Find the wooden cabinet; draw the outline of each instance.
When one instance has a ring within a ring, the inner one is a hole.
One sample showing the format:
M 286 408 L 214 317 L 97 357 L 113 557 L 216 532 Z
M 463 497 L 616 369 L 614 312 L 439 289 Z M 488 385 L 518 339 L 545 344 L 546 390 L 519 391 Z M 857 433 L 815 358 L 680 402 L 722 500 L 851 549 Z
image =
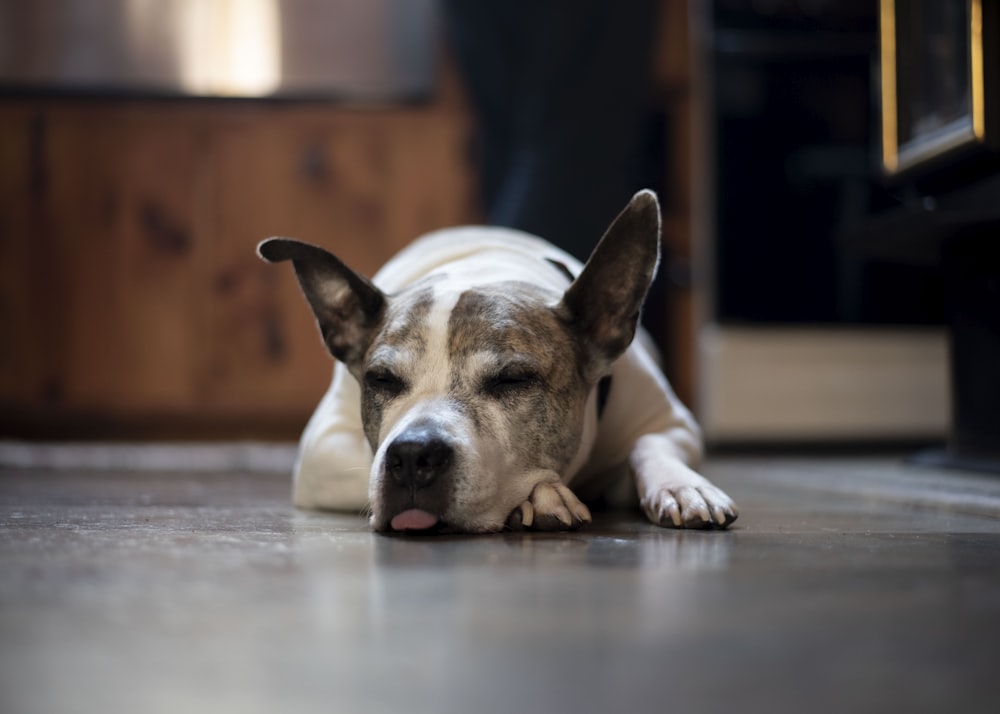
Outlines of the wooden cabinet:
M 420 232 L 474 220 L 466 115 L 453 100 L 420 107 L 351 110 L 319 103 L 10 101 L 0 104 L 0 435 L 295 437 L 328 383 L 331 365 L 289 267 L 265 265 L 254 256 L 256 242 L 271 235 L 287 235 L 324 245 L 367 275 Z
M 369 276 L 400 247 L 427 230 L 476 221 L 474 171 L 469 162 L 470 119 L 448 62 L 435 100 L 421 106 L 354 109 L 328 104 L 237 101 L 147 101 L 6 99 L 0 102 L 0 436 L 136 438 L 296 437 L 328 383 L 332 367 L 289 266 L 268 266 L 255 257 L 256 242 L 275 234 L 320 243 Z M 665 268 L 683 276 L 691 257 L 691 103 L 692 90 L 686 2 L 663 1 L 654 71 L 657 111 L 663 117 L 664 175 L 663 188 Z M 664 317 L 654 337 L 665 348 L 668 373 L 679 395 L 690 401 L 694 381 L 693 330 L 694 291 L 685 280 L 668 280 L 658 308 Z

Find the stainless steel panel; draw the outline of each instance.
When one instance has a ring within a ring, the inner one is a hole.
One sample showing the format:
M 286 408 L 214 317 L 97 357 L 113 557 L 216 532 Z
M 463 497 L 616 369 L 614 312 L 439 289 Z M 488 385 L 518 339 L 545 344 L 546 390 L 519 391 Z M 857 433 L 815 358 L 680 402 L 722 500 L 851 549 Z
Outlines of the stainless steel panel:
M 31 0 L 0 0 L 0 88 L 38 90 L 248 97 L 323 97 L 380 101 L 420 97 L 431 91 L 437 28 L 437 0 Z

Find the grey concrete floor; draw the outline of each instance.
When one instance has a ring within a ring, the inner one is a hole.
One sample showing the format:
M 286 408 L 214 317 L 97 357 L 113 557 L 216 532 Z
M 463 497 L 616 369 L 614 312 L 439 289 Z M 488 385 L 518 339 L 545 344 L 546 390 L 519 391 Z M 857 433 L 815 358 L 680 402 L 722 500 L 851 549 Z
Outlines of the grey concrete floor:
M 655 529 L 633 513 L 598 514 L 593 527 L 572 534 L 418 538 L 373 535 L 359 517 L 297 512 L 289 506 L 286 476 L 254 472 L 183 473 L 5 468 L 0 473 L 0 709 L 4 714 L 80 712 L 645 712 L 674 710 L 688 712 L 993 712 L 1000 693 L 1000 479 L 906 470 L 891 460 L 730 458 L 712 460 L 705 471 L 741 503 L 742 517 L 729 532 L 681 532 Z

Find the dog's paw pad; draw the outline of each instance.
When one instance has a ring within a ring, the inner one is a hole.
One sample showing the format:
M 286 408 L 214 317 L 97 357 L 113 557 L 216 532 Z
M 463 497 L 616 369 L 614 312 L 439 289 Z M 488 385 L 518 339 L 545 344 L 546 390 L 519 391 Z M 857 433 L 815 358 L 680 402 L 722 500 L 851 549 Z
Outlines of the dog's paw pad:
M 675 487 L 664 486 L 651 495 L 642 500 L 642 506 L 648 518 L 654 523 L 666 527 L 695 529 L 716 528 L 725 528 L 738 518 L 738 509 L 729 497 L 719 489 L 709 484 L 699 486 L 684 485 Z
M 561 484 L 544 483 L 535 486 L 528 500 L 513 510 L 506 522 L 507 527 L 513 530 L 533 530 L 548 531 L 571 530 L 591 522 L 591 515 L 588 508 L 568 488 Z

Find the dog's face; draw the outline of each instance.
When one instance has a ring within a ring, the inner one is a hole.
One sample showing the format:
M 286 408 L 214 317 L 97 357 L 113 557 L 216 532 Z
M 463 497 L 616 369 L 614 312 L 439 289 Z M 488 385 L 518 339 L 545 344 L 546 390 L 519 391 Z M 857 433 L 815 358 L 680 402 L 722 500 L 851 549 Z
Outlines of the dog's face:
M 639 193 L 610 228 L 583 271 L 564 294 L 517 281 L 458 287 L 446 278 L 430 279 L 389 297 L 324 250 L 287 239 L 271 239 L 260 246 L 261 255 L 271 261 L 292 259 L 303 290 L 318 320 L 327 348 L 349 368 L 362 387 L 362 424 L 374 454 L 370 483 L 373 528 L 380 531 L 437 529 L 467 532 L 497 531 L 539 483 L 557 481 L 579 449 L 589 394 L 597 381 L 630 343 L 658 257 L 659 213 L 653 193 Z
M 556 311 L 559 298 L 527 285 L 500 283 L 477 289 L 450 292 L 445 286 L 418 288 L 389 302 L 385 318 L 364 359 L 362 370 L 362 421 L 374 454 L 370 493 L 376 530 L 417 528 L 429 513 L 446 527 L 469 532 L 498 530 L 539 480 L 558 478 L 577 452 L 590 385 L 582 376 L 578 345 L 571 330 Z

